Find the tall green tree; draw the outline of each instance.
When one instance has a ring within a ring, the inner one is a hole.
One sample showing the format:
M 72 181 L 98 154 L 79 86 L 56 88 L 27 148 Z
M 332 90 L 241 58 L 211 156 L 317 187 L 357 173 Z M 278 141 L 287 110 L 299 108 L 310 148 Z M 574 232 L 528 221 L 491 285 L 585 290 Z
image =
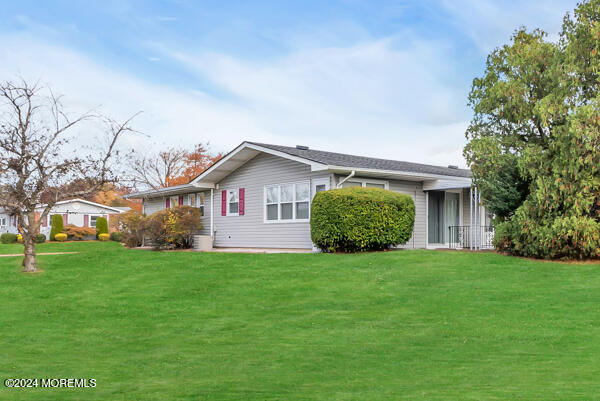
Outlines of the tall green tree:
M 472 168 L 474 180 L 488 206 L 498 216 L 496 242 L 498 247 L 520 255 L 554 258 L 559 257 L 579 258 L 600 256 L 599 214 L 600 168 L 600 103 L 598 90 L 600 81 L 600 0 L 591 0 L 579 4 L 573 14 L 565 16 L 559 43 L 548 42 L 546 34 L 539 30 L 528 32 L 522 28 L 515 32 L 510 43 L 492 52 L 488 57 L 484 76 L 474 79 L 469 101 L 475 115 L 466 133 L 468 140 L 464 153 Z

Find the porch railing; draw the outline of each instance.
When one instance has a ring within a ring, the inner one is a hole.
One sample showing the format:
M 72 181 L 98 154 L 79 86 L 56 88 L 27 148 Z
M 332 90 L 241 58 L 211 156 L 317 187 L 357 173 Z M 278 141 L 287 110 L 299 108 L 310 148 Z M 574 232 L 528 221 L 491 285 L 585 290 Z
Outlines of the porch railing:
M 493 249 L 494 227 L 492 226 L 483 226 L 479 227 L 475 226 L 449 226 L 448 241 L 450 249 Z

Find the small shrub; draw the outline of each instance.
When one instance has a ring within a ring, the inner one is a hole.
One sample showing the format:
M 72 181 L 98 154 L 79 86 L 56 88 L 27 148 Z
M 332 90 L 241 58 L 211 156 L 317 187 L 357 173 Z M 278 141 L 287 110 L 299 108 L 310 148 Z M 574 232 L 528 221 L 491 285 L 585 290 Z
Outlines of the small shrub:
M 88 238 L 94 238 L 95 234 L 95 229 L 91 227 L 79 227 L 72 225 L 68 225 L 64 227 L 64 232 L 70 240 L 82 240 Z
M 112 232 L 110 235 L 110 239 L 111 241 L 120 242 L 122 241 L 122 233 L 120 232 Z
M 43 234 L 37 234 L 34 238 L 34 242 L 37 243 L 44 243 L 46 240 L 46 236 Z
M 312 203 L 311 210 L 311 236 L 313 243 L 323 250 L 349 252 L 376 250 L 386 249 L 393 246 L 406 243 L 410 239 L 413 230 L 415 215 L 415 207 L 411 196 L 382 189 L 352 187 L 321 192 L 317 193 Z
M 55 235 L 55 240 L 59 242 L 63 242 L 67 240 L 67 234 L 63 233 L 59 233 Z
M 6 244 L 15 243 L 17 240 L 17 234 L 9 233 L 5 233 L 1 235 L 0 236 L 0 242 L 4 243 L 2 244 Z
M 132 210 L 120 215 L 120 219 L 122 231 L 122 240 L 125 245 L 130 248 L 141 246 L 143 241 L 144 231 L 147 224 L 148 218 L 141 213 L 133 210 Z
M 110 235 L 107 233 L 102 233 L 98 234 L 98 239 L 101 241 L 108 241 L 110 239 Z
M 146 232 L 154 248 L 158 249 L 166 247 L 183 248 L 191 248 L 193 244 L 193 235 L 202 227 L 200 210 L 196 208 L 188 206 L 178 206 L 173 208 L 161 210 L 149 216 L 147 226 Z
M 23 243 L 23 238 L 21 234 L 18 234 L 17 237 L 16 241 L 21 244 Z
M 99 236 L 101 234 L 109 234 L 107 218 L 103 217 L 98 217 L 96 220 L 96 238 L 100 239 Z
M 55 235 L 59 233 L 62 233 L 64 229 L 64 224 L 62 215 L 58 214 L 54 214 L 51 218 L 51 224 L 50 239 L 51 241 L 55 240 Z

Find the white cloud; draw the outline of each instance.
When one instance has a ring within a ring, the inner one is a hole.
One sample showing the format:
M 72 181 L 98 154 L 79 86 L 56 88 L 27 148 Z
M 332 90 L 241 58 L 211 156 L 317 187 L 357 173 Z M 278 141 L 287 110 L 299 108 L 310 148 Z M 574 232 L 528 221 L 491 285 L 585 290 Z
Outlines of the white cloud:
M 449 21 L 453 22 L 458 29 L 466 33 L 477 46 L 481 54 L 487 55 L 491 50 L 508 42 L 511 35 L 519 26 L 525 26 L 529 31 L 539 27 L 548 33 L 551 40 L 557 40 L 565 12 L 571 12 L 576 6 L 578 0 L 555 0 L 533 1 L 528 2 L 518 1 L 514 4 L 489 0 L 441 0 L 440 4 L 450 15 Z
M 133 76 L 112 70 L 78 52 L 48 44 L 29 36 L 0 36 L 0 74 L 4 77 L 22 76 L 47 82 L 57 91 L 66 95 L 67 104 L 78 111 L 102 105 L 102 110 L 122 120 L 139 110 L 145 111 L 135 122 L 136 128 L 150 135 L 151 139 L 139 136 L 129 140 L 142 150 L 152 145 L 189 145 L 201 141 L 211 141 L 214 150 L 227 151 L 245 139 L 291 145 L 302 144 L 321 149 L 436 164 L 464 164 L 461 156 L 467 117 L 465 109 L 466 88 L 453 87 L 451 62 L 444 60 L 444 45 L 402 36 L 363 43 L 353 46 L 299 51 L 270 62 L 255 63 L 217 54 L 178 54 L 174 56 L 189 69 L 231 95 L 226 98 L 212 96 L 193 87 L 183 90 L 148 82 Z M 397 42 L 406 42 L 412 45 L 398 48 Z

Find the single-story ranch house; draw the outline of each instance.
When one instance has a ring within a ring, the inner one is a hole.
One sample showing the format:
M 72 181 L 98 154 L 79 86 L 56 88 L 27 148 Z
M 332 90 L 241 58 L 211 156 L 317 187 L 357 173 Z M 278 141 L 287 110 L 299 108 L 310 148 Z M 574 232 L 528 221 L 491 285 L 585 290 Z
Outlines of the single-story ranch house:
M 249 142 L 244 142 L 188 184 L 139 192 L 127 197 L 143 199 L 143 212 L 148 214 L 177 205 L 190 205 L 201 209 L 203 226 L 198 234 L 212 236 L 214 247 L 305 248 L 313 248 L 310 236 L 310 203 L 316 193 L 334 188 L 357 186 L 382 188 L 407 194 L 413 198 L 416 208 L 416 215 L 413 235 L 404 248 L 455 247 L 479 248 L 490 244 L 493 233 L 489 215 L 481 204 L 477 189 L 471 186 L 471 171 L 453 166 L 444 167 L 313 150 L 305 146 L 292 147 Z
M 97 218 L 102 217 L 106 217 L 110 228 L 111 220 L 128 208 L 119 208 L 105 205 L 81 199 L 69 199 L 71 200 L 60 201 L 55 204 L 46 218 L 41 224 L 40 232 L 49 238 L 51 227 L 51 219 L 53 215 L 58 214 L 62 215 L 64 225 L 73 225 L 79 227 L 95 227 Z M 39 209 L 40 213 L 45 205 L 41 205 Z

